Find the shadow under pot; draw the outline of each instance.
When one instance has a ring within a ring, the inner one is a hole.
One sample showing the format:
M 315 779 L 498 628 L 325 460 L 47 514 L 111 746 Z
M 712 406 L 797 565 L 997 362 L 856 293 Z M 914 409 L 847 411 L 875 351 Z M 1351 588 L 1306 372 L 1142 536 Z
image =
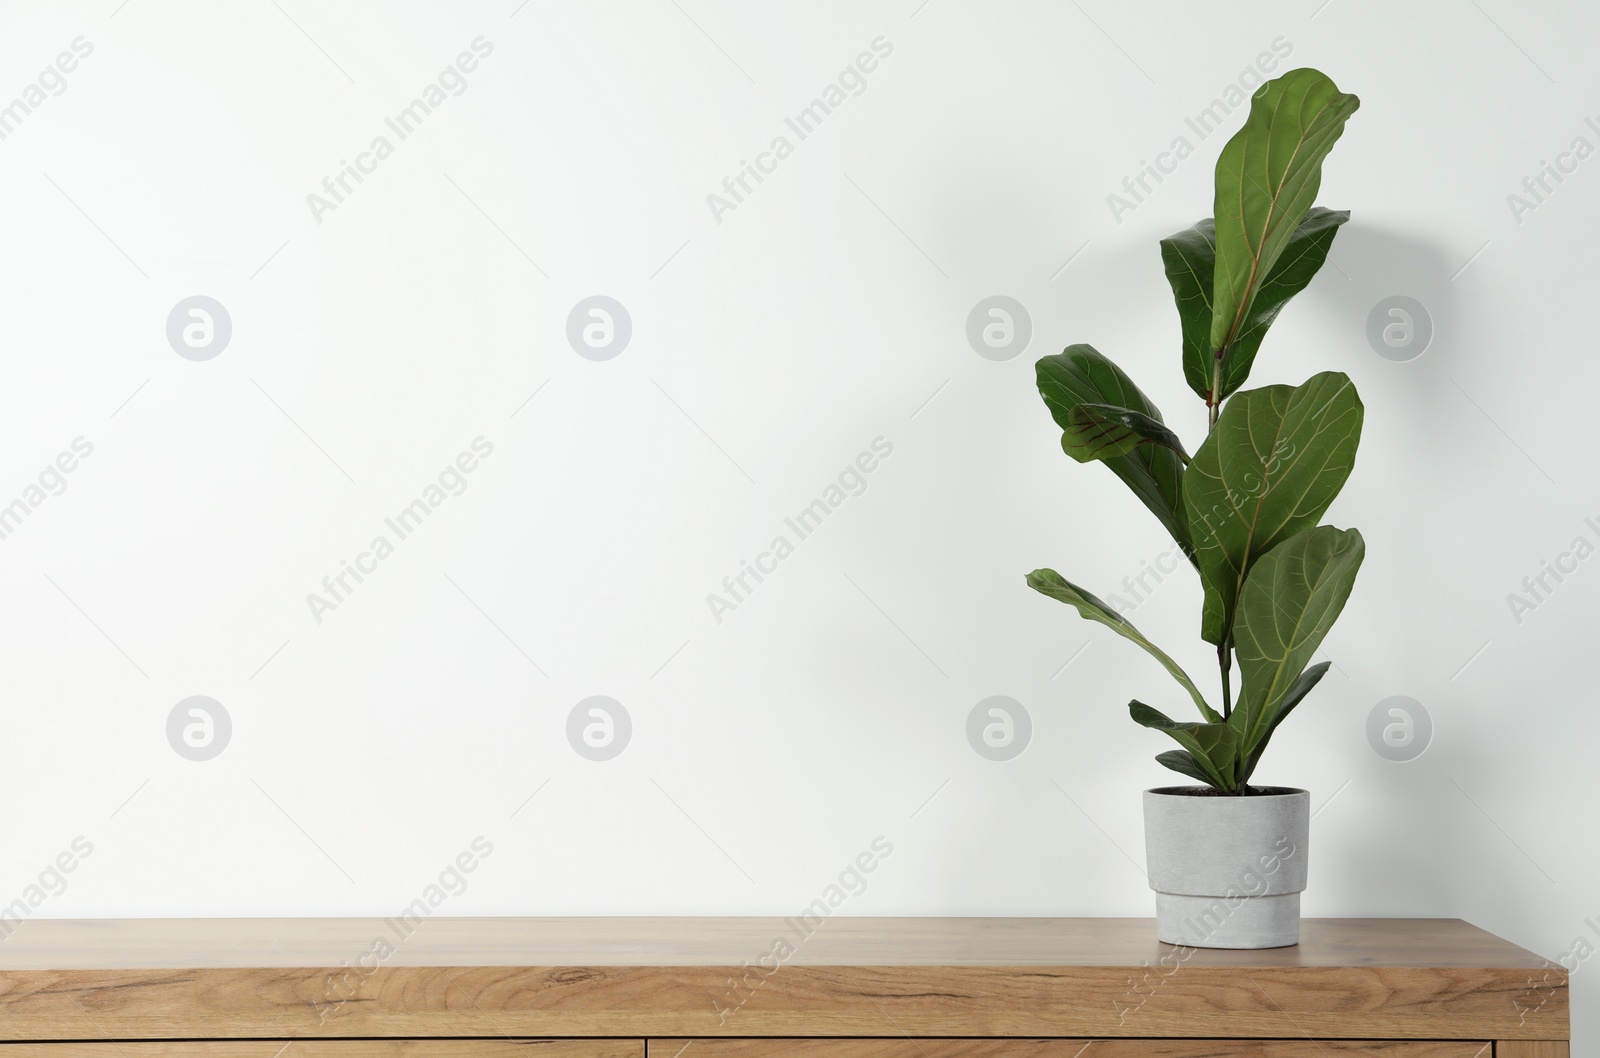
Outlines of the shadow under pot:
M 1206 786 L 1158 787 L 1144 792 L 1145 835 L 1149 884 L 1156 894 L 1158 939 L 1169 944 L 1209 948 L 1250 949 L 1290 946 L 1299 943 L 1300 894 L 1306 887 L 1309 826 L 1309 794 L 1305 790 L 1264 786 L 1247 795 L 1222 795 Z

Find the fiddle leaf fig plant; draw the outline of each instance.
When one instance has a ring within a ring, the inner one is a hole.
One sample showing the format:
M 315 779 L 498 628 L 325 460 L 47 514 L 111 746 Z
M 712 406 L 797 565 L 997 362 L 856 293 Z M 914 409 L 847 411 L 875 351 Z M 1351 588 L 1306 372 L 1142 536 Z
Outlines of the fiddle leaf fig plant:
M 1161 413 L 1121 368 L 1089 345 L 1073 345 L 1036 363 L 1037 389 L 1061 433 L 1061 448 L 1076 461 L 1104 463 L 1152 513 L 1194 566 L 1204 592 L 1199 635 L 1218 650 L 1222 710 L 1215 710 L 1186 671 L 1107 603 L 1049 568 L 1028 574 L 1027 585 L 1137 644 L 1173 677 L 1198 710 L 1199 721 L 1177 721 L 1137 699 L 1128 705 L 1133 721 L 1171 736 L 1180 748 L 1158 754 L 1158 763 L 1227 794 L 1243 794 L 1274 731 L 1324 675 L 1330 663 L 1310 662 L 1350 595 L 1365 549 L 1359 531 L 1319 524 L 1353 469 L 1364 412 L 1353 383 L 1342 372 L 1321 372 L 1302 384 L 1243 389 L 1268 329 L 1284 306 L 1315 277 L 1348 213 L 1315 206 L 1323 164 L 1360 102 L 1316 69 L 1296 69 L 1258 88 L 1243 128 L 1224 146 L 1216 166 L 1214 215 L 1160 242 L 1161 256 L 1180 318 L 1183 378 L 1206 406 L 1208 432 L 1191 456 Z M 1235 660 L 1241 682 L 1236 701 L 1230 689 Z

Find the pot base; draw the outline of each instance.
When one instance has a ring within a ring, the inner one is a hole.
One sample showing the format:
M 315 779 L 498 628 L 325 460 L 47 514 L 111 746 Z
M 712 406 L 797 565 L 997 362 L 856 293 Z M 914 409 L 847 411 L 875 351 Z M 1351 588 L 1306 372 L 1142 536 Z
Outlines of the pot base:
M 1193 896 L 1156 892 L 1158 939 L 1169 944 L 1206 948 L 1253 949 L 1292 946 L 1299 942 L 1300 896 L 1298 892 L 1278 895 L 1241 898 Z

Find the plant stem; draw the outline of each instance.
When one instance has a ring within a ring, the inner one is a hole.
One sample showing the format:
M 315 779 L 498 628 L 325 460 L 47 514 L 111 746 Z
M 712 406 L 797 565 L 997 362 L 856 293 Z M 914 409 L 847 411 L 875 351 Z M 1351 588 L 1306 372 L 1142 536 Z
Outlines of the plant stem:
M 1231 714 L 1231 704 L 1230 683 L 1231 661 L 1230 651 L 1227 643 L 1220 643 L 1217 647 L 1223 695 L 1223 716 L 1225 721 Z
M 1207 402 L 1209 415 L 1208 432 L 1215 428 L 1220 412 L 1222 380 L 1222 364 L 1225 347 L 1216 351 L 1214 355 L 1213 375 L 1210 395 Z
M 1226 345 L 1214 352 L 1212 383 L 1207 401 L 1208 411 L 1208 435 L 1215 429 L 1220 412 L 1222 380 L 1222 366 Z M 1231 715 L 1231 701 L 1230 682 L 1231 658 L 1226 636 L 1217 648 L 1223 695 L 1223 716 L 1225 720 Z

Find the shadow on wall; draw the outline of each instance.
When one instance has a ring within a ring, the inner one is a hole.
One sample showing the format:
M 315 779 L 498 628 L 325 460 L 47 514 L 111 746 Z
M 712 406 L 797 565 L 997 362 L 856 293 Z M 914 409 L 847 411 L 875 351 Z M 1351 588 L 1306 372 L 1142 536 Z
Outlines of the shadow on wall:
M 1388 361 L 1407 362 L 1427 355 L 1437 360 L 1440 338 L 1448 338 L 1458 292 L 1452 277 L 1463 270 L 1461 261 L 1452 261 L 1442 247 L 1409 235 L 1352 219 L 1339 232 L 1323 272 L 1296 301 L 1309 301 L 1314 311 L 1331 312 L 1336 332 L 1365 336 L 1361 347 Z M 1437 388 L 1438 372 L 1393 372 L 1387 378 L 1394 385 L 1423 383 L 1412 396 Z M 1390 303 L 1406 298 L 1415 305 Z
M 1332 336 L 1330 367 L 1346 371 L 1354 379 L 1369 409 L 1354 484 L 1356 491 L 1381 502 L 1367 507 L 1365 530 L 1375 546 L 1390 555 L 1428 556 L 1437 551 L 1433 519 L 1421 515 L 1441 490 L 1455 487 L 1436 472 L 1436 459 L 1454 463 L 1460 456 L 1451 452 L 1461 425 L 1476 414 L 1451 379 L 1462 372 L 1460 335 L 1461 291 L 1453 280 L 1464 263 L 1436 243 L 1406 232 L 1365 223 L 1353 217 L 1338 234 L 1327 264 L 1313 283 L 1285 311 L 1309 318 L 1314 333 Z M 1436 564 L 1428 560 L 1384 564 L 1382 595 L 1391 599 L 1426 599 L 1433 593 Z M 1436 646 L 1427 620 L 1392 628 L 1388 645 L 1396 658 L 1428 656 Z M 1405 498 L 1398 507 L 1383 497 Z
M 1379 496 L 1393 496 L 1401 505 L 1384 513 L 1385 527 L 1369 529 L 1369 536 L 1392 555 L 1427 556 L 1437 550 L 1437 510 L 1427 513 L 1433 495 L 1460 487 L 1457 480 L 1436 470 L 1461 458 L 1455 449 L 1463 433 L 1495 430 L 1469 402 L 1494 399 L 1497 394 L 1472 392 L 1474 343 L 1463 339 L 1467 305 L 1456 278 L 1480 264 L 1413 235 L 1351 220 L 1339 234 L 1325 271 L 1298 299 L 1323 330 L 1341 336 L 1336 346 L 1369 405 L 1368 427 L 1384 433 L 1382 458 L 1388 480 Z M 1421 758 L 1398 769 L 1368 772 L 1384 789 L 1368 796 L 1398 808 L 1393 813 L 1363 822 L 1363 840 L 1344 847 L 1325 879 L 1334 891 L 1361 894 L 1403 914 L 1457 914 L 1512 936 L 1529 934 L 1527 911 L 1548 898 L 1552 881 L 1542 868 L 1504 838 L 1479 804 L 1506 803 L 1497 786 L 1507 780 L 1490 731 L 1450 720 L 1451 699 L 1473 694 L 1472 688 L 1406 670 L 1399 659 L 1437 656 L 1437 626 L 1423 615 L 1388 628 L 1386 675 L 1448 687 L 1453 694 L 1429 702 L 1438 741 Z M 1440 559 L 1387 563 L 1382 594 L 1391 599 L 1435 598 Z M 1472 893 L 1505 893 L 1488 919 Z M 1453 867 L 1465 861 L 1475 864 L 1470 874 Z M 1465 661 L 1474 644 L 1464 642 L 1461 653 Z M 1386 406 L 1379 419 L 1372 412 L 1377 402 Z

